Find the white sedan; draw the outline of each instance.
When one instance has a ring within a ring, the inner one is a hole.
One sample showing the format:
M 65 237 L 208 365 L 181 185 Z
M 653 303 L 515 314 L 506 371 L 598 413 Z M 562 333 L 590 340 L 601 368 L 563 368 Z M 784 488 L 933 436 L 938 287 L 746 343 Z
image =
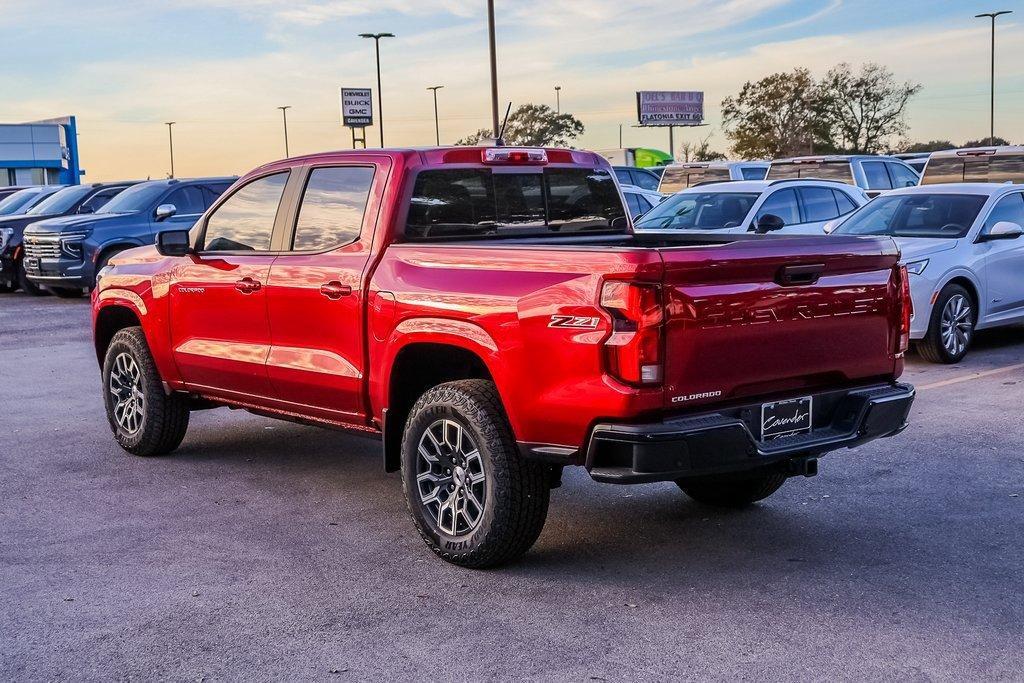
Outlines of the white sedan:
M 958 183 L 912 187 L 890 191 L 843 220 L 834 230 L 835 234 L 892 236 L 898 244 L 909 272 L 914 310 L 911 333 L 923 358 L 932 362 L 957 363 L 968 352 L 975 330 L 1024 322 L 1024 214 L 1024 185 Z
M 635 230 L 643 232 L 688 230 L 796 234 L 823 234 L 823 226 L 828 222 L 851 213 L 869 200 L 861 188 L 836 181 L 808 179 L 785 179 L 754 181 L 726 181 L 694 186 L 673 195 L 645 214 L 635 224 Z

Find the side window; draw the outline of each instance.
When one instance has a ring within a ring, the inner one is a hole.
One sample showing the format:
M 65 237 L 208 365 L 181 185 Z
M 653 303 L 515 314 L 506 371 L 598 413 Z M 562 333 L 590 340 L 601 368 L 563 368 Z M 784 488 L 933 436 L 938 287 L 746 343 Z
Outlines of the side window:
M 867 182 L 867 189 L 876 190 L 892 189 L 892 184 L 886 170 L 884 162 L 863 162 L 862 165 Z
M 640 213 L 645 213 L 650 210 L 653 206 L 647 198 L 643 196 L 637 195 L 637 200 L 640 211 Z
M 178 188 L 171 192 L 160 204 L 172 204 L 177 208 L 176 215 L 180 216 L 185 215 L 201 214 L 206 210 L 206 204 L 202 189 L 198 186 L 188 186 Z
M 741 169 L 741 174 L 744 180 L 762 180 L 766 177 L 768 169 L 761 167 L 745 167 Z
M 288 171 L 253 180 L 239 189 L 217 208 L 207 221 L 204 243 L 206 251 L 266 251 L 270 249 L 275 219 L 288 177 Z
M 79 213 L 94 213 L 111 199 L 125 189 L 124 187 L 118 187 L 116 188 L 110 188 L 102 190 L 96 193 L 82 204 L 79 209 Z
M 827 221 L 837 217 L 839 212 L 832 189 L 819 187 L 806 187 L 798 189 L 804 208 L 806 222 L 818 222 Z
M 213 205 L 216 201 L 232 184 L 217 184 L 217 185 L 203 186 L 204 197 L 206 208 L 208 208 Z
M 644 171 L 632 171 L 636 185 L 644 189 L 651 190 L 656 190 L 659 183 L 661 180 L 651 173 Z
M 986 231 L 992 228 L 997 222 L 1004 221 L 1012 222 L 1024 228 L 1024 194 L 1019 193 L 1015 193 L 1005 197 L 998 202 L 991 212 L 986 222 L 985 227 Z
M 839 211 L 839 215 L 845 215 L 853 211 L 857 208 L 857 204 L 850 197 L 847 193 L 840 190 L 833 190 L 834 195 Z
M 759 219 L 765 215 L 770 214 L 777 216 L 782 219 L 785 225 L 792 225 L 801 223 L 799 212 L 796 193 L 793 189 L 784 189 L 776 192 L 770 195 L 762 205 L 758 211 L 757 218 Z
M 613 170 L 619 183 L 629 185 L 633 184 L 632 177 L 631 179 L 630 172 L 626 169 L 621 169 L 617 168 Z
M 920 177 L 915 173 L 903 165 L 889 162 L 887 165 L 892 181 L 893 186 L 897 188 L 904 187 L 912 187 L 917 185 Z
M 323 250 L 350 243 L 358 239 L 362 226 L 364 213 L 373 179 L 374 170 L 371 166 L 316 168 L 312 170 L 303 195 L 295 230 L 293 250 Z

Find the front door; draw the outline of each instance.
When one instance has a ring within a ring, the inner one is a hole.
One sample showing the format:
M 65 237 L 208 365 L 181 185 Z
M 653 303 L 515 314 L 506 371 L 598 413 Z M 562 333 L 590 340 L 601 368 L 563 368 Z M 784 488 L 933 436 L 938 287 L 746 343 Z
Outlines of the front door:
M 266 371 L 271 339 L 267 309 L 267 287 L 271 267 L 276 257 L 271 247 L 280 204 L 290 173 L 285 171 L 254 179 L 241 187 L 216 208 L 201 227 L 196 251 L 173 270 L 169 285 L 171 338 L 174 357 L 184 382 L 194 391 L 243 401 L 249 398 L 272 398 L 273 392 Z
M 267 363 L 269 378 L 277 396 L 304 413 L 313 412 L 329 419 L 356 424 L 365 421 L 366 408 L 363 396 L 365 365 L 364 311 L 365 305 L 364 275 L 369 260 L 375 220 L 387 174 L 388 159 L 369 154 L 363 162 L 307 168 L 304 189 L 285 231 L 285 250 L 272 265 L 267 293 L 272 344 Z
M 1013 239 L 992 240 L 980 245 L 986 248 L 985 265 L 986 281 L 988 292 L 988 314 L 997 318 L 1002 319 L 1024 315 L 1024 236 Z M 1004 197 L 995 205 L 986 221 L 981 234 L 986 234 L 996 223 L 1006 221 L 1024 227 L 1024 193 L 1016 192 Z

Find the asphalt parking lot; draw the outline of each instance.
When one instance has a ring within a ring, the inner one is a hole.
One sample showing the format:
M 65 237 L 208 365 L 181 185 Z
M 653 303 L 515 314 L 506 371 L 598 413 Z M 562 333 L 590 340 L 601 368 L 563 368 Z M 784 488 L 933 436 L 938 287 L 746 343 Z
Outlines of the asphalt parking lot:
M 480 573 L 442 563 L 422 544 L 406 514 L 398 476 L 383 474 L 376 442 L 221 409 L 197 413 L 182 448 L 168 458 L 142 459 L 123 454 L 111 438 L 101 404 L 98 372 L 89 339 L 87 302 L 12 295 L 0 297 L 0 678 L 5 680 L 104 679 L 459 679 L 663 680 L 667 678 L 758 679 L 976 680 L 1019 679 L 1024 662 L 1024 423 L 1024 327 L 980 335 L 974 352 L 959 366 L 939 367 L 911 359 L 906 377 L 921 389 L 910 428 L 901 436 L 825 457 L 817 478 L 791 480 L 772 499 L 745 511 L 721 512 L 690 502 L 672 484 L 626 487 L 595 484 L 581 471 L 566 472 L 564 487 L 554 492 L 547 525 L 535 548 L 514 566 Z

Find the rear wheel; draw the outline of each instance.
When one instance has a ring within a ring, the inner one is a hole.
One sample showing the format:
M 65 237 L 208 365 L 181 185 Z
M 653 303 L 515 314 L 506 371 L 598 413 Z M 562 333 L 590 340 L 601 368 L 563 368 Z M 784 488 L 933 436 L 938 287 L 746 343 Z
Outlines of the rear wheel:
M 162 455 L 174 450 L 184 438 L 189 422 L 188 398 L 178 394 L 166 394 L 141 328 L 130 327 L 121 330 L 114 335 L 105 355 L 103 371 L 104 400 L 109 424 L 119 445 L 125 450 L 139 456 Z
M 926 360 L 934 363 L 953 364 L 963 359 L 972 343 L 977 316 L 974 300 L 968 291 L 960 285 L 950 284 L 943 288 L 936 300 L 932 310 L 927 334 L 918 346 L 919 354 Z
M 450 563 L 476 568 L 492 567 L 515 559 L 531 547 L 543 528 L 548 508 L 550 483 L 545 465 L 521 458 L 493 383 L 483 380 L 463 380 L 440 385 L 427 391 L 413 406 L 405 428 L 402 444 L 402 481 L 408 508 L 421 537 L 436 554 Z
M 60 298 L 70 299 L 73 298 L 81 298 L 85 292 L 80 288 L 56 287 L 49 287 L 48 289 L 55 295 Z
M 706 481 L 696 480 L 680 480 L 676 483 L 689 497 L 703 504 L 720 507 L 741 508 L 768 497 L 777 491 L 784 483 L 787 477 L 779 473 L 749 474 L 710 478 Z

